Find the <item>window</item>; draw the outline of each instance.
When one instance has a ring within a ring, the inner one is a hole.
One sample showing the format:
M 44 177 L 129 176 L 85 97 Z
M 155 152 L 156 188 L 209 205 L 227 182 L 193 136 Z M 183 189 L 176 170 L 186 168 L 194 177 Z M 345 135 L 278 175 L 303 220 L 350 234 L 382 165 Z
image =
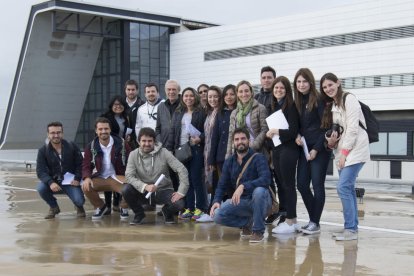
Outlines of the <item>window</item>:
M 371 155 L 387 155 L 387 148 L 388 140 L 387 133 L 379 133 L 379 141 L 375 143 L 370 144 L 370 151 Z
M 391 155 L 407 155 L 407 133 L 405 132 L 394 132 L 387 134 L 389 135 L 388 140 L 388 149 L 389 147 L 388 154 Z

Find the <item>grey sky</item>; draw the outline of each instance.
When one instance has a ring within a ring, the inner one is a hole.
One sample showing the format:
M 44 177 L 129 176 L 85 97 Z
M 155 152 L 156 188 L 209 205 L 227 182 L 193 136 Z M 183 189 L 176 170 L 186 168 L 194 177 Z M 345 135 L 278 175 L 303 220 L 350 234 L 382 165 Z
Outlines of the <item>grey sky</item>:
M 268 18 L 281 17 L 286 15 L 302 13 L 335 7 L 342 5 L 347 5 L 358 2 L 357 0 L 319 0 L 315 1 L 305 0 L 290 1 L 268 0 L 116 0 L 89 0 L 87 1 L 76 1 L 86 3 L 144 11 L 180 17 L 188 19 L 220 24 L 234 24 Z M 0 10 L 0 36 L 3 42 L 0 49 L 2 65 L 0 69 L 0 101 L 7 101 L 11 88 L 17 65 L 23 39 L 31 6 L 31 5 L 47 1 L 45 0 L 27 0 L 21 1 L 7 0 L 3 2 L 4 8 Z

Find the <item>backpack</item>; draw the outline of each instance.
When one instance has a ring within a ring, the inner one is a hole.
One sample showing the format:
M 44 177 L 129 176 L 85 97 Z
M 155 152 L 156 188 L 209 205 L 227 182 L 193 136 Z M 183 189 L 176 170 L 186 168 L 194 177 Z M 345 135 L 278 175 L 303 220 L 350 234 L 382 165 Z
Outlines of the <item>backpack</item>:
M 379 123 L 375 116 L 369 107 L 369 106 L 360 101 L 358 101 L 361 107 L 362 112 L 366 122 L 366 129 L 363 124 L 359 120 L 359 126 L 364 129 L 367 133 L 368 135 L 369 143 L 374 143 L 379 141 Z M 345 105 L 346 96 L 351 93 L 345 93 L 344 96 L 343 101 L 344 107 Z

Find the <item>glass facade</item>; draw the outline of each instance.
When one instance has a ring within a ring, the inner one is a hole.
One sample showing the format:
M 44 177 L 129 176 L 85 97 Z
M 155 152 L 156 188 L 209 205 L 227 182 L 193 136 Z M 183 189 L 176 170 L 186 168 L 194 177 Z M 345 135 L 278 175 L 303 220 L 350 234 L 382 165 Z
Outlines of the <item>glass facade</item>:
M 150 82 L 157 84 L 161 96 L 165 97 L 164 86 L 169 77 L 169 27 L 157 25 L 153 25 L 141 23 L 130 23 L 130 37 L 129 41 L 130 45 L 130 78 L 136 80 L 140 86 L 140 94 L 142 98 L 144 96 L 144 85 Z
M 104 38 L 89 89 L 75 140 L 78 145 L 82 148 L 95 137 L 94 126 L 95 119 L 106 111 L 111 98 L 116 95 L 124 95 L 124 82 L 129 79 L 134 79 L 140 84 L 140 96 L 143 100 L 143 89 L 146 83 L 151 82 L 157 84 L 160 90 L 160 94 L 164 97 L 164 85 L 169 77 L 169 40 L 170 28 L 165 26 L 146 24 L 142 23 L 128 22 L 123 25 L 127 25 L 119 39 L 109 38 Z M 125 23 L 120 21 L 119 24 Z

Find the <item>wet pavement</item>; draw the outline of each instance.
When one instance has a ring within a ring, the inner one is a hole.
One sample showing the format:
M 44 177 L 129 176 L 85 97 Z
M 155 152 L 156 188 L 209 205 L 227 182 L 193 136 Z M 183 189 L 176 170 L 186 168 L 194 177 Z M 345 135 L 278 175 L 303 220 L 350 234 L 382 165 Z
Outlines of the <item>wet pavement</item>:
M 66 196 L 59 195 L 58 200 L 62 212 L 54 220 L 43 220 L 48 208 L 34 190 L 38 181 L 34 172 L 27 172 L 22 168 L 0 163 L 0 230 L 2 234 L 0 244 L 0 275 L 256 275 L 414 275 L 414 201 L 411 195 L 411 186 L 392 188 L 383 186 L 367 185 L 363 204 L 359 206 L 364 215 L 360 222 L 359 241 L 337 242 L 331 238 L 331 233 L 341 228 L 343 222 L 340 203 L 332 182 L 327 184 L 327 198 L 321 224 L 322 234 L 307 236 L 301 234 L 272 236 L 271 231 L 272 227 L 268 226 L 265 242 L 251 245 L 247 240 L 241 240 L 237 229 L 218 226 L 213 223 L 201 224 L 190 222 L 181 222 L 175 225 L 164 225 L 162 217 L 156 217 L 156 212 L 148 212 L 144 225 L 132 226 L 119 220 L 119 213 L 114 213 L 97 223 L 91 221 L 92 205 L 86 203 L 87 219 L 77 219 L 74 207 Z M 307 220 L 306 210 L 298 193 L 298 217 L 303 225 Z

